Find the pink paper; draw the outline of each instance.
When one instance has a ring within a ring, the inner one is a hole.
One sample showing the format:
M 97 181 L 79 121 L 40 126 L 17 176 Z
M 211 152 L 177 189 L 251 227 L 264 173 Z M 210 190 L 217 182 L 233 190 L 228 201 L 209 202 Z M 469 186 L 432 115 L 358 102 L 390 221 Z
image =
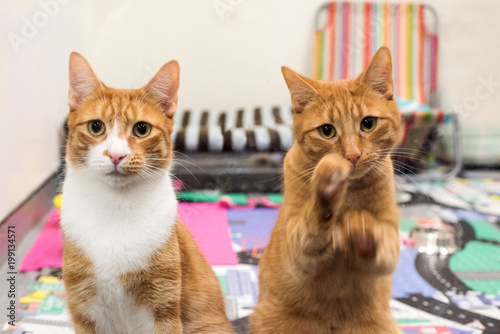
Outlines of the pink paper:
M 51 211 L 43 229 L 40 232 L 32 247 L 23 260 L 20 271 L 27 271 L 38 270 L 45 267 L 62 267 L 62 250 L 63 248 L 62 235 L 59 224 L 60 216 L 56 208 L 52 211 Z
M 216 204 L 204 203 L 179 203 L 178 213 L 182 221 L 190 231 L 201 250 L 202 253 L 211 265 L 232 265 L 237 264 L 237 257 L 232 248 L 226 210 Z M 61 217 L 55 208 L 49 215 L 48 219 L 32 247 L 23 260 L 20 271 L 29 271 L 38 270 L 45 267 L 62 267 L 62 234 L 59 223 Z
M 179 203 L 178 210 L 179 216 L 181 220 L 191 232 L 202 253 L 211 265 L 236 265 L 238 262 L 237 257 L 232 248 L 232 242 L 229 227 L 227 220 L 227 214 L 226 209 L 217 204 L 209 203 Z

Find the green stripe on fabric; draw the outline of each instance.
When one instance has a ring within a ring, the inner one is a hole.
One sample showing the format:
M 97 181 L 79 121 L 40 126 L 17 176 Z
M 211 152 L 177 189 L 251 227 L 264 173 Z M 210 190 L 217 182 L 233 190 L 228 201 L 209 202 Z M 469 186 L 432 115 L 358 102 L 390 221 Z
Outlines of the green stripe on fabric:
M 433 116 L 433 114 L 429 112 L 423 112 L 423 119 L 425 123 L 431 123 Z
M 283 195 L 281 194 L 271 194 L 273 193 L 269 194 L 268 195 L 269 200 L 273 203 L 280 204 L 282 204 L 283 200 Z
M 324 49 L 324 35 L 325 35 L 323 31 L 319 31 L 317 35 L 317 70 L 316 77 L 319 81 L 323 79 L 323 69 L 324 65 L 323 63 L 324 59 L 323 55 Z

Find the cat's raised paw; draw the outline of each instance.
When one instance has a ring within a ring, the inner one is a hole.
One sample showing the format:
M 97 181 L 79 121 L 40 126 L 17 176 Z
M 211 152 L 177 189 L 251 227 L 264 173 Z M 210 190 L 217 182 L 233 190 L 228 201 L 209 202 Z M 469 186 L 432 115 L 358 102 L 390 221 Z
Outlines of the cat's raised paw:
M 323 206 L 333 206 L 338 199 L 342 198 L 345 191 L 346 182 L 352 170 L 352 166 L 344 159 L 338 159 L 331 155 L 327 155 L 319 162 L 315 169 L 312 179 L 312 185 L 316 190 L 317 195 L 320 202 Z

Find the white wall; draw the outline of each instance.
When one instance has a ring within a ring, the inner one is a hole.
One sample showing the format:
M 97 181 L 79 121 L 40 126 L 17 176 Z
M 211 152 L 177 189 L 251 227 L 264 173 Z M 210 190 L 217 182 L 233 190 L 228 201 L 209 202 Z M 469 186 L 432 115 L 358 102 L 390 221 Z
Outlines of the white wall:
M 223 108 L 261 104 L 288 103 L 289 97 L 280 72 L 280 66 L 285 64 L 306 75 L 311 73 L 312 38 L 314 13 L 323 0 L 159 0 L 141 1 L 119 0 L 4 0 L 0 5 L 0 125 L 0 219 L 55 170 L 58 164 L 58 136 L 66 114 L 68 54 L 74 50 L 81 52 L 92 64 L 98 76 L 107 84 L 118 87 L 139 87 L 165 62 L 171 59 L 179 59 L 181 66 L 180 106 Z M 440 64 L 440 84 L 442 106 L 449 109 L 455 104 L 463 104 L 465 96 L 473 95 L 480 82 L 477 77 L 493 75 L 500 80 L 498 60 L 500 56 L 500 0 L 435 0 L 433 4 L 441 17 Z M 488 99 L 482 100 L 472 116 L 465 117 L 466 136 L 498 134 L 500 95 L 497 87 Z M 15 34 L 22 37 L 25 21 L 38 20 L 40 27 L 29 36 L 16 49 L 9 40 Z M 214 5 L 217 1 L 234 6 L 220 17 Z M 47 11 L 53 16 L 45 15 L 42 4 L 59 4 Z

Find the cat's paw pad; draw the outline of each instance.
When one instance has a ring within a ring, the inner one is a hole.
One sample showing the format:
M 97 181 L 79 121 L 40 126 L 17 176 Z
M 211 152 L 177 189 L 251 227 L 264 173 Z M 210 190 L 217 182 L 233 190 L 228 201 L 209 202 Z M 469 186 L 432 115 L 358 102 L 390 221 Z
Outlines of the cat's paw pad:
M 370 213 L 360 211 L 346 213 L 343 217 L 343 225 L 335 227 L 338 230 L 336 240 L 334 234 L 334 248 L 337 249 L 337 245 L 344 244 L 343 250 L 354 266 L 363 271 L 378 274 L 389 274 L 393 272 L 397 266 L 399 251 L 399 241 L 397 225 L 393 226 L 388 225 L 376 220 Z M 340 237 L 339 229 L 342 233 L 343 239 L 339 242 Z
M 351 249 L 355 255 L 363 259 L 368 260 L 375 258 L 377 247 L 373 235 L 371 231 L 361 231 L 355 230 L 357 231 L 351 231 L 349 240 Z
M 316 167 L 312 182 L 321 204 L 325 206 L 331 205 L 337 196 L 344 190 L 346 182 L 352 170 L 352 166 L 344 161 L 329 156 L 325 156 Z
M 369 214 L 362 212 L 349 212 L 344 217 L 344 226 L 343 230 L 345 239 L 346 250 L 356 258 L 363 262 L 373 260 L 377 254 L 378 242 L 375 233 L 375 226 L 373 218 Z

